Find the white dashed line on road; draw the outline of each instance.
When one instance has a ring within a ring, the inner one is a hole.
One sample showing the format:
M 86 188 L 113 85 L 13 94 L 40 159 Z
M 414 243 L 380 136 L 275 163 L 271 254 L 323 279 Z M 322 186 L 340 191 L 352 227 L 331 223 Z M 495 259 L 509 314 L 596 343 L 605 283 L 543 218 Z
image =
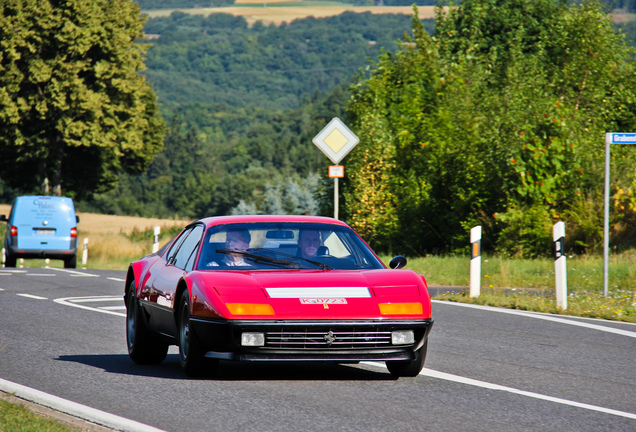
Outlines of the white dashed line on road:
M 16 295 L 23 297 L 39 300 L 48 300 L 48 298 L 40 296 L 33 295 L 29 294 L 20 293 Z
M 66 269 L 55 268 L 51 268 L 51 270 L 59 271 L 68 273 L 72 276 L 77 277 L 100 277 L 100 275 L 82 272 L 74 270 Z

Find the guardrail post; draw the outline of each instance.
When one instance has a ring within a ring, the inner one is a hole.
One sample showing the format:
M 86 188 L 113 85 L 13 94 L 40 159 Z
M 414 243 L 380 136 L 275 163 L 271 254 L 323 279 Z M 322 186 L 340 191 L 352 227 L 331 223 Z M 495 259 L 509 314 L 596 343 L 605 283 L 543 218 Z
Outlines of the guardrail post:
M 478 297 L 480 294 L 481 266 L 481 246 L 482 226 L 476 226 L 471 229 L 470 233 L 471 251 L 470 274 L 470 297 Z
M 158 251 L 159 247 L 159 243 L 160 227 L 158 226 L 157 225 L 154 229 L 154 240 L 153 244 L 152 253 L 156 253 Z
M 555 274 L 556 296 L 556 303 L 557 307 L 563 310 L 567 310 L 567 272 L 565 250 L 565 227 L 564 222 L 558 222 L 553 227 L 554 254 L 555 260 Z
M 88 238 L 84 238 L 83 246 L 82 261 L 82 265 L 85 267 L 87 265 L 88 253 Z

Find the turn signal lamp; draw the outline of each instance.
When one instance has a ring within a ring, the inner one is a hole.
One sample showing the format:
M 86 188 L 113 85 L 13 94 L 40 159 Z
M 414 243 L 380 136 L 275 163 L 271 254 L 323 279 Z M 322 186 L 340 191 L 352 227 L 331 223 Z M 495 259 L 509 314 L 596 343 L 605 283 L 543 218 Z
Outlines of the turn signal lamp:
M 226 305 L 231 314 L 236 315 L 274 315 L 274 311 L 272 306 L 268 304 L 260 304 L 238 303 L 226 303 Z
M 380 313 L 383 315 L 423 315 L 423 307 L 421 303 L 380 303 L 379 305 Z

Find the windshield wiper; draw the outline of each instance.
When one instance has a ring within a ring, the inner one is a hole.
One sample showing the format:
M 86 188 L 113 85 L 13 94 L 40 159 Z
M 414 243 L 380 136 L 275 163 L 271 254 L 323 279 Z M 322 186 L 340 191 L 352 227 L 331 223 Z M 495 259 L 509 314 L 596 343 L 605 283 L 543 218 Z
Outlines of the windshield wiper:
M 326 264 L 299 256 L 289 254 L 282 252 L 272 250 L 270 249 L 256 248 L 252 251 L 261 251 L 273 253 L 291 258 L 287 261 L 293 261 L 293 259 L 300 259 L 313 265 L 320 267 L 324 270 L 330 270 L 333 268 Z
M 299 268 L 299 263 L 291 259 L 285 260 L 281 260 L 274 258 L 266 256 L 251 253 L 246 251 L 242 251 L 223 249 L 217 249 L 216 252 L 226 254 L 238 254 L 243 256 L 257 263 L 262 262 L 280 265 L 283 265 L 295 268 Z M 257 251 L 260 249 L 252 249 Z

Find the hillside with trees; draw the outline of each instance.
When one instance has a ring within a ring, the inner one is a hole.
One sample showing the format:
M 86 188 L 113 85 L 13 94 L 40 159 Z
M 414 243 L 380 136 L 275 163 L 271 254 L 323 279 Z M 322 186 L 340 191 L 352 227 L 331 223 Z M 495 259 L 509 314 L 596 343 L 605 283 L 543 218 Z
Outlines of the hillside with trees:
M 148 80 L 153 83 L 168 123 L 165 151 L 158 156 L 145 174 L 137 176 L 122 175 L 121 183 L 114 192 L 97 195 L 87 206 L 95 211 L 144 215 L 193 217 L 244 211 L 270 212 L 279 207 L 283 213 L 294 206 L 291 191 L 298 190 L 311 197 L 299 212 L 331 214 L 332 200 L 320 196 L 331 196 L 331 182 L 323 178 L 329 161 L 310 141 L 334 116 L 343 116 L 352 77 L 384 50 L 397 50 L 399 40 L 410 31 L 410 17 L 405 15 L 380 15 L 347 13 L 331 18 L 299 20 L 289 25 L 277 26 L 255 25 L 249 28 L 244 19 L 226 14 L 213 14 L 206 18 L 175 12 L 170 17 L 149 19 L 146 25 L 146 33 L 160 36 L 147 52 Z

